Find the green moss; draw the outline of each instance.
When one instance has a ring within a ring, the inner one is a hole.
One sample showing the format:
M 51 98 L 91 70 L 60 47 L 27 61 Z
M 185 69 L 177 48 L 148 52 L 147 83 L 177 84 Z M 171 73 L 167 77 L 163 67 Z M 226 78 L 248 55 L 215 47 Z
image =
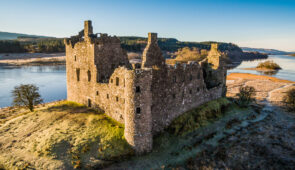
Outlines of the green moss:
M 221 98 L 216 100 L 208 102 L 209 103 L 204 104 L 196 109 L 187 112 L 177 118 L 172 122 L 168 128 L 168 131 L 174 134 L 175 135 L 181 135 L 181 136 L 193 131 L 201 126 L 205 125 L 209 122 L 221 116 L 222 116 L 222 112 L 223 108 L 224 108 L 230 104 L 230 100 L 229 102 L 226 98 Z

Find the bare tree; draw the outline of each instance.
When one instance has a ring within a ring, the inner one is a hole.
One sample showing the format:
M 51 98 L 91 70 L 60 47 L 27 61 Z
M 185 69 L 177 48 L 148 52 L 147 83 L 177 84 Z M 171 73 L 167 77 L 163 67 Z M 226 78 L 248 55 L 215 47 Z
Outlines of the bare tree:
M 13 91 L 12 89 L 13 105 L 16 106 L 24 106 L 31 110 L 32 111 L 34 110 L 34 106 L 43 102 L 43 100 L 41 97 L 39 93 L 39 89 L 36 85 L 30 84 L 22 84 L 13 88 L 15 89 Z

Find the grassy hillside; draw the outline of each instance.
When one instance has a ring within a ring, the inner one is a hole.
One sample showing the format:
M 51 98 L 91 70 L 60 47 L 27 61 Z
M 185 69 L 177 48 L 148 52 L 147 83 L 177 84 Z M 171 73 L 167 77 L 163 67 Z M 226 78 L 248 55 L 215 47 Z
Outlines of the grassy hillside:
M 14 40 L 18 38 L 18 37 L 22 37 L 25 38 L 23 37 L 38 38 L 49 38 L 45 36 L 43 36 L 31 35 L 18 33 L 2 32 L 0 30 L 0 40 Z
M 97 112 L 84 106 L 71 102 L 64 102 L 50 103 L 43 106 L 39 106 L 33 113 L 23 109 L 8 108 L 0 110 L 0 133 L 2 136 L 0 139 L 0 165 L 8 169 L 18 168 L 19 169 L 68 169 L 79 168 L 86 169 L 92 167 L 100 168 L 112 164 L 115 166 L 123 160 L 139 162 L 148 165 L 144 169 L 149 169 L 157 167 L 161 165 L 175 163 L 186 160 L 192 153 L 186 149 L 194 146 L 205 138 L 213 132 L 210 129 L 218 130 L 218 124 L 211 123 L 221 120 L 225 126 L 227 121 L 232 119 L 230 115 L 237 115 L 249 111 L 248 109 L 241 109 L 224 98 L 206 103 L 198 108 L 187 112 L 173 121 L 166 131 L 154 137 L 154 148 L 152 152 L 146 155 L 140 156 L 134 156 L 134 151 L 126 142 L 123 135 L 124 131 L 124 127 L 120 124 L 112 120 L 102 113 Z M 120 166 L 120 168 L 127 166 L 132 169 L 129 165 Z
M 13 109 L 9 110 L 0 110 L 0 134 L 2 135 L 0 139 L 0 165 L 3 164 L 8 170 L 16 167 L 20 168 L 55 169 L 68 169 L 91 166 L 94 164 L 103 164 L 122 159 L 127 156 L 133 154 L 133 149 L 128 145 L 123 136 L 124 131 L 124 127 L 120 124 L 112 120 L 105 115 L 78 104 L 70 102 L 60 102 L 39 107 L 33 112 L 28 112 L 25 110 L 17 110 Z

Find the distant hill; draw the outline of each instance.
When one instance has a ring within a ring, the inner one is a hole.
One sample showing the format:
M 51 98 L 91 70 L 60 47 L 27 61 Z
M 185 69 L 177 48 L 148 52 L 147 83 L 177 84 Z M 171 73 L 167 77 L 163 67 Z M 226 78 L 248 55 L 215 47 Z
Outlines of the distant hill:
M 290 52 L 283 51 L 272 49 L 256 48 L 243 47 L 241 47 L 242 50 L 246 52 L 257 52 L 264 53 L 270 55 L 288 55 L 293 53 Z
M 18 33 L 2 32 L 0 30 L 0 40 L 15 40 L 19 38 L 17 37 L 24 38 L 52 38 L 54 37 L 42 36 L 34 35 L 24 34 Z

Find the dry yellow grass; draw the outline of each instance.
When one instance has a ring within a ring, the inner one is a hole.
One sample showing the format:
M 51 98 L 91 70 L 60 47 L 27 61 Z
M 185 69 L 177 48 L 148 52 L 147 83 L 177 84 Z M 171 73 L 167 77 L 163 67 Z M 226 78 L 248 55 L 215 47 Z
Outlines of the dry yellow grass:
M 6 120 L 0 124 L 0 165 L 2 164 L 8 169 L 21 168 L 52 169 L 71 169 L 75 167 L 80 167 L 84 168 L 96 165 L 104 164 L 106 160 L 110 161 L 119 159 L 134 153 L 129 145 L 128 145 L 123 136 L 124 127 L 120 124 L 112 120 L 102 113 L 97 112 L 81 105 L 75 103 L 62 101 L 54 104 L 49 104 L 38 108 L 33 112 L 20 112 L 20 114 L 6 114 Z M 5 112 L 5 109 L 1 109 L 1 112 Z

